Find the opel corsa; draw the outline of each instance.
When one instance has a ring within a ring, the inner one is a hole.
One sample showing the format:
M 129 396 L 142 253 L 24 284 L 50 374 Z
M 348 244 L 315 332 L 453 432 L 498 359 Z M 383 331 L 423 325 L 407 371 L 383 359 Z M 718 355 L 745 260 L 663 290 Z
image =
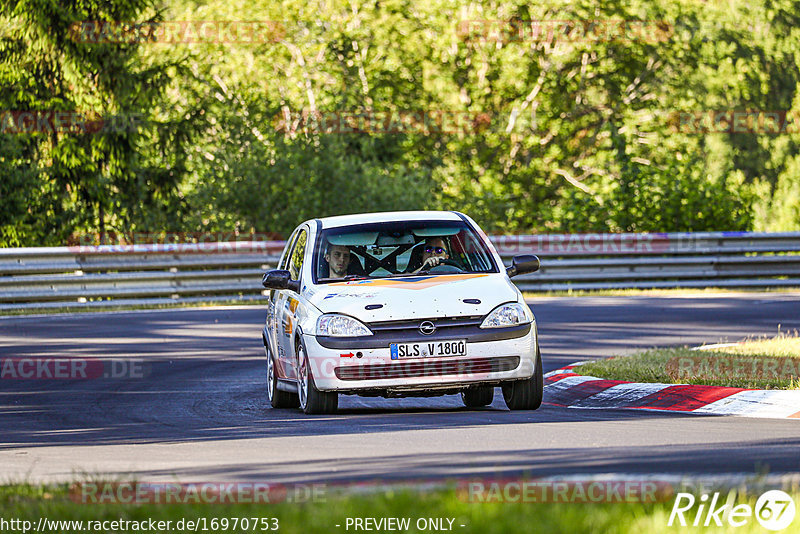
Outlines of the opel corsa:
M 299 225 L 289 238 L 276 269 L 265 272 L 262 282 L 268 296 L 266 323 L 261 334 L 267 357 L 267 393 L 272 408 L 300 407 L 307 415 L 336 412 L 339 394 L 392 397 L 460 394 L 465 405 L 472 408 L 491 404 L 495 387 L 500 387 L 507 406 L 513 410 L 535 410 L 542 403 L 543 377 L 535 317 L 510 277 L 539 269 L 539 259 L 532 255 L 515 256 L 507 269 L 490 241 L 472 219 L 462 213 L 421 211 L 364 214 L 309 220 Z

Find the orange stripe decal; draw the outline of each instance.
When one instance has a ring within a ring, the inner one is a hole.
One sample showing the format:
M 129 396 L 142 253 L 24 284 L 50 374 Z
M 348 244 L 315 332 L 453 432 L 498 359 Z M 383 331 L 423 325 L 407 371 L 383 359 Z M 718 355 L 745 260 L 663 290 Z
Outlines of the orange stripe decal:
M 423 276 L 391 279 L 387 278 L 381 279 L 354 280 L 345 282 L 340 282 L 329 284 L 332 286 L 356 286 L 385 287 L 409 289 L 417 290 L 444 284 L 488 276 L 487 274 L 464 274 L 462 275 L 434 276 L 427 275 Z

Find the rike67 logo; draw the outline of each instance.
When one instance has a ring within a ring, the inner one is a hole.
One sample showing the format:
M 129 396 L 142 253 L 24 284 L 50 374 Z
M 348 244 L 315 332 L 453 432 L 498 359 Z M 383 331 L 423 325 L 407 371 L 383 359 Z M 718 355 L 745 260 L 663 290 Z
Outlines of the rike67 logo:
M 691 493 L 678 493 L 668 520 L 668 526 L 673 526 L 677 519 L 677 524 L 684 526 L 717 526 L 722 527 L 724 522 L 733 527 L 738 527 L 748 524 L 754 516 L 760 525 L 768 530 L 777 531 L 787 528 L 794 521 L 796 510 L 796 506 L 791 496 L 781 490 L 771 490 L 762 494 L 757 500 L 754 508 L 749 504 L 735 504 L 735 492 L 728 493 L 726 497 L 721 498 L 719 491 L 710 496 L 704 493 L 697 499 Z

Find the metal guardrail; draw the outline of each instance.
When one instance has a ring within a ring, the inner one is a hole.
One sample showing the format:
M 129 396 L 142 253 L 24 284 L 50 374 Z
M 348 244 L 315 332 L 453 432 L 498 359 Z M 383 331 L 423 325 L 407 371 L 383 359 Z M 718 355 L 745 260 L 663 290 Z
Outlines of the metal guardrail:
M 275 265 L 284 246 L 284 241 L 240 241 L 224 243 L 189 243 L 0 249 L 0 310 L 78 306 L 94 307 L 99 306 L 262 298 L 260 281 L 263 271 Z M 513 279 L 520 289 L 528 291 L 584 290 L 638 288 L 694 288 L 717 287 L 743 288 L 800 287 L 800 232 L 778 233 L 713 232 L 707 233 L 595 234 L 498 236 L 490 238 L 507 264 L 517 254 L 534 253 L 543 260 L 540 272 Z

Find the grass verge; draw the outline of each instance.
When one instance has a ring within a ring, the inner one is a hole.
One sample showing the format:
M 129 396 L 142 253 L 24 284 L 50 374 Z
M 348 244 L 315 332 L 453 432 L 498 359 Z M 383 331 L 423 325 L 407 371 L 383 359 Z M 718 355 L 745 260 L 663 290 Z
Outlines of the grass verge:
M 198 532 L 264 532 L 260 518 L 268 518 L 268 525 L 273 526 L 276 519 L 279 532 L 293 533 L 354 531 L 354 527 L 346 528 L 348 518 L 409 518 L 411 527 L 404 532 L 420 532 L 416 525 L 419 518 L 443 518 L 445 527 L 452 518 L 452 532 L 488 534 L 492 533 L 553 532 L 655 533 L 666 532 L 736 532 L 741 534 L 765 531 L 752 515 L 743 527 L 733 528 L 726 524 L 721 528 L 667 526 L 675 498 L 671 497 L 658 502 L 642 503 L 530 503 L 469 502 L 464 494 L 448 489 L 427 492 L 403 491 L 329 497 L 325 502 L 258 504 L 174 504 L 168 505 L 146 504 L 83 504 L 69 500 L 66 486 L 48 487 L 25 485 L 0 486 L 0 513 L 2 518 L 29 521 L 31 526 L 37 525 L 39 520 L 83 521 L 83 532 L 87 521 L 172 521 L 172 526 L 164 531 L 184 532 L 190 529 L 175 528 L 180 520 L 201 522 Z M 757 496 L 734 495 L 737 504 L 748 504 L 755 509 Z M 74 523 L 38 531 L 77 532 L 80 528 Z M 250 518 L 249 529 L 231 528 L 236 518 Z M 686 517 L 690 525 L 695 515 L 696 507 Z M 795 491 L 791 495 L 795 502 L 800 502 L 800 494 Z M 130 532 L 135 530 L 115 529 L 120 532 Z M 253 517 L 259 526 L 253 529 Z M 212 520 L 216 520 L 216 528 L 211 528 Z M 24 532 L 13 528 L 8 532 Z
M 638 382 L 651 382 L 673 384 L 699 384 L 757 389 L 800 389 L 800 337 L 795 334 L 781 334 L 772 338 L 749 339 L 738 344 L 701 350 L 693 350 L 687 347 L 653 349 L 628 356 L 611 358 L 579 366 L 574 369 L 576 373 L 600 378 Z

